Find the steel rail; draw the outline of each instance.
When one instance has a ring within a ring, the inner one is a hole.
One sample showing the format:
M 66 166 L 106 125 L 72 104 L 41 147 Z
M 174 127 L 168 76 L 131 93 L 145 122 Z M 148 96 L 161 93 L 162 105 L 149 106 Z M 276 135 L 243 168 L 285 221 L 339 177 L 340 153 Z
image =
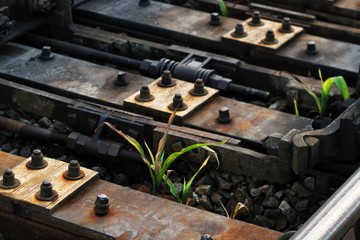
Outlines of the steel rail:
M 358 227 L 360 216 L 360 167 L 334 194 L 322 205 L 322 207 L 289 239 L 294 240 L 336 240 L 341 239 L 355 224 L 355 228 L 358 232 Z M 358 233 L 356 239 L 360 239 Z

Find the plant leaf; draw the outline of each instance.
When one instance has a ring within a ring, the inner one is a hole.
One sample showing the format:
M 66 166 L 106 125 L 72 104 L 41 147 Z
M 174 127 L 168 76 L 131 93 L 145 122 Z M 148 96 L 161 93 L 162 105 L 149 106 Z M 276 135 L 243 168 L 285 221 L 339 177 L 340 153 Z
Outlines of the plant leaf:
M 166 184 L 169 186 L 170 192 L 175 198 L 177 202 L 181 203 L 181 200 L 178 194 L 177 190 L 175 186 L 169 178 L 165 175 L 162 176 L 164 177 L 162 177 Z
M 342 76 L 336 76 L 331 78 L 337 87 L 339 89 L 344 100 L 348 99 L 350 96 L 349 92 L 348 87 L 345 80 Z
M 228 9 L 226 4 L 224 0 L 217 0 L 220 10 L 222 16 L 227 16 L 228 14 Z
M 289 73 L 294 79 L 300 83 L 308 94 L 312 96 L 316 103 L 320 116 L 320 118 L 323 118 L 324 113 L 325 109 L 322 108 L 321 100 L 320 99 L 311 89 L 305 82 L 296 76 L 292 74 Z
M 294 104 L 295 113 L 296 117 L 297 117 L 301 116 L 299 114 L 298 106 L 296 98 L 295 97 L 293 102 Z
M 186 203 L 188 192 L 194 180 L 198 174 L 207 164 L 210 158 L 210 155 L 208 155 L 208 156 L 204 161 L 196 173 L 192 176 L 188 182 L 184 179 L 184 183 L 182 195 L 182 202 L 183 204 Z
M 215 143 L 200 143 L 194 144 L 182 149 L 181 151 L 172 153 L 164 162 L 160 170 L 157 174 L 156 178 L 156 182 L 157 182 L 161 181 L 162 175 L 164 175 L 166 171 L 177 158 L 182 155 L 194 149 L 201 147 L 208 146 L 212 146 L 220 144 L 226 143 L 226 140 L 221 142 Z
M 162 159 L 164 152 L 164 150 L 168 134 L 169 131 L 172 123 L 176 114 L 176 109 L 170 116 L 168 122 L 166 130 L 159 142 L 158 149 L 155 158 L 155 172 L 156 174 L 160 171 L 162 163 Z M 161 175 L 160 178 L 162 175 L 161 173 Z M 161 181 L 161 178 L 160 179 Z

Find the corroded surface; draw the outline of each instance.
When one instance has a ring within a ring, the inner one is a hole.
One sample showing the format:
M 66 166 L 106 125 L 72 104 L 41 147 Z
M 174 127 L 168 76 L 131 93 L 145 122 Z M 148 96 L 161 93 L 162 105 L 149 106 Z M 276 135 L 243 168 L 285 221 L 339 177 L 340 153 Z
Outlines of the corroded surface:
M 262 142 L 265 138 L 273 133 L 285 134 L 293 129 L 297 129 L 301 130 L 310 124 L 311 120 L 302 117 L 298 118 L 294 115 L 281 112 L 242 102 L 238 101 L 230 101 L 232 100 L 221 97 L 218 98 L 207 105 L 203 108 L 198 110 L 197 114 L 192 115 L 184 121 L 188 125 L 206 128 L 229 135 L 239 137 L 242 139 L 248 139 L 260 142 Z M 229 107 L 231 122 L 227 124 L 222 124 L 217 122 L 219 108 L 223 106 Z
M 129 239 L 156 239 L 158 240 L 167 239 L 200 239 L 201 235 L 208 233 L 212 236 L 214 240 L 220 240 L 264 239 L 264 236 L 267 240 L 279 238 L 280 233 L 262 228 L 253 225 L 230 219 L 201 210 L 178 204 L 173 202 L 102 181 L 99 181 L 95 184 L 88 187 L 80 194 L 67 203 L 64 207 L 54 213 L 53 217 L 79 225 L 82 228 L 92 229 L 99 232 L 104 232 L 113 237 L 120 239 L 128 239 L 123 237 L 130 235 L 137 237 Z M 103 193 L 109 196 L 111 203 L 108 215 L 101 217 L 95 215 L 93 209 L 93 203 L 96 195 Z
M 249 20 L 244 21 L 243 26 L 244 26 L 244 30 L 248 35 L 242 38 L 236 38 L 230 35 L 235 31 L 232 30 L 223 36 L 224 38 L 243 43 L 254 45 L 265 48 L 276 50 L 282 46 L 295 37 L 295 36 L 303 31 L 303 28 L 295 26 L 292 26 L 293 32 L 289 33 L 283 33 L 277 30 L 281 28 L 282 24 L 280 23 L 268 20 L 261 20 L 265 24 L 262 26 L 250 26 L 249 23 L 252 19 L 247 19 Z M 275 37 L 279 42 L 275 44 L 264 44 L 262 41 L 265 37 L 266 32 L 270 29 L 274 30 Z
M 172 87 L 160 87 L 157 83 L 162 80 L 159 77 L 159 79 L 150 84 L 149 85 L 150 93 L 154 96 L 154 100 L 147 102 L 140 102 L 136 100 L 136 97 L 139 93 L 139 91 L 134 94 L 126 99 L 125 98 L 124 105 L 125 107 L 131 109 L 137 109 L 145 114 L 149 113 L 153 115 L 165 115 L 167 118 L 173 111 L 168 108 L 168 105 L 172 103 L 175 94 L 181 94 L 183 101 L 188 107 L 188 108 L 182 111 L 177 111 L 176 115 L 180 117 L 184 117 L 196 110 L 205 103 L 214 97 L 218 95 L 218 90 L 206 87 L 205 88 L 208 92 L 208 94 L 201 96 L 193 96 L 188 92 L 194 87 L 194 83 L 191 83 L 176 79 L 176 85 Z
M 234 220 L 198 209 L 179 204 L 174 202 L 136 191 L 97 179 L 95 182 L 83 189 L 68 200 L 51 215 L 44 215 L 40 213 L 34 214 L 30 214 L 34 221 L 38 221 L 42 223 L 74 234 L 92 239 L 138 239 L 155 239 L 159 240 L 176 239 L 197 240 L 205 233 L 211 234 L 214 240 L 243 240 L 247 239 L 258 240 L 268 239 L 267 240 L 278 239 L 281 233 L 246 223 Z M 101 217 L 96 216 L 93 209 L 96 196 L 102 193 L 106 194 L 110 200 L 110 209 L 108 215 Z M 13 162 L 10 154 L 0 152 L 0 162 L 6 165 Z

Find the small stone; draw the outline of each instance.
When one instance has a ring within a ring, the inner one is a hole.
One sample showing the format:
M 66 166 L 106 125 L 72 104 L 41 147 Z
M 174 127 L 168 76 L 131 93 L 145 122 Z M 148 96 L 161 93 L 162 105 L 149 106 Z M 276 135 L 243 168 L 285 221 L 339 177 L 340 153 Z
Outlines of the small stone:
M 260 189 L 258 188 L 251 188 L 250 191 L 250 195 L 255 198 L 260 196 L 262 193 Z
M 266 209 L 264 213 L 264 216 L 270 219 L 273 219 L 277 217 L 278 215 L 282 214 L 281 210 L 279 209 Z
M 254 204 L 253 209 L 253 215 L 261 215 L 264 211 L 264 207 L 260 204 Z
M 282 213 L 280 209 L 268 209 L 264 211 L 264 216 L 274 221 L 275 222 L 275 226 L 274 229 L 280 231 L 286 228 L 287 224 L 287 220 L 285 216 Z
M 232 183 L 221 177 L 217 177 L 216 180 L 217 180 L 218 188 L 218 189 L 223 190 L 230 190 L 232 187 Z
M 284 195 L 284 191 L 279 191 L 275 193 L 274 196 L 275 197 L 279 200 L 281 200 L 282 199 Z
M 32 153 L 31 149 L 29 145 L 27 145 L 21 148 L 19 153 L 20 155 L 21 156 L 26 158 L 30 157 Z
M 39 121 L 38 119 L 38 123 L 41 127 L 48 128 L 49 128 L 52 123 L 51 120 L 45 117 L 42 117 Z
M 200 202 L 200 196 L 198 195 L 194 192 L 193 191 L 192 196 L 195 200 L 197 204 L 198 203 Z
M 285 189 L 283 193 L 285 197 L 295 196 L 297 194 L 289 189 Z
M 254 224 L 264 227 L 269 228 L 274 228 L 275 224 L 273 220 L 267 218 L 267 217 L 260 215 L 256 215 L 253 221 Z
M 292 208 L 286 201 L 282 201 L 279 206 L 279 208 L 284 215 L 287 215 L 292 209 Z
M 266 197 L 271 196 L 273 196 L 274 195 L 276 191 L 276 187 L 273 185 L 269 185 L 269 186 L 266 192 Z
M 11 154 L 15 155 L 19 155 L 19 150 L 17 149 L 12 149 L 8 152 Z
M 67 130 L 67 125 L 63 122 L 55 120 L 54 119 L 53 126 L 54 124 L 54 129 L 61 133 L 65 133 Z
M 205 195 L 209 196 L 211 193 L 213 189 L 214 188 L 210 185 L 199 185 L 199 186 L 195 188 L 195 193 L 199 195 Z
M 218 171 L 214 170 L 210 170 L 209 173 L 210 177 L 214 179 L 214 181 L 217 177 L 221 177 L 220 173 Z
M 229 174 L 231 173 L 225 171 L 221 173 L 221 176 L 226 180 L 230 180 L 231 175 Z
M 113 182 L 116 184 L 123 186 L 128 186 L 129 184 L 129 182 L 127 176 L 124 174 L 118 174 L 114 176 Z
M 141 192 L 150 194 L 151 191 L 150 190 L 145 184 L 141 184 L 135 188 L 137 190 Z
M 300 201 L 295 205 L 295 209 L 299 212 L 303 212 L 307 210 L 308 209 L 309 201 L 310 200 L 305 199 Z
M 291 188 L 293 192 L 295 192 L 298 197 L 307 198 L 309 198 L 312 194 L 310 190 L 309 190 L 305 187 L 299 182 L 295 182 L 292 187 L 293 188 Z
M 233 175 L 235 174 L 231 175 L 231 179 L 232 183 L 236 185 L 237 184 L 238 184 L 243 181 L 244 181 L 244 178 L 240 175 Z
M 207 174 L 205 175 L 198 180 L 195 185 L 195 186 L 204 185 L 211 185 L 215 184 L 215 182 L 210 175 L 211 174 Z
M 12 147 L 10 143 L 6 143 L 2 145 L 1 145 L 0 149 L 1 147 L 1 151 L 7 152 L 11 152 L 10 151 Z
M 178 182 L 174 182 L 173 185 L 175 186 L 176 190 L 179 195 L 182 193 L 183 188 L 183 184 Z
M 224 197 L 220 194 L 219 193 L 214 191 L 214 192 L 211 193 L 210 198 L 213 203 L 220 205 L 220 201 L 222 203 L 224 203 Z
M 226 191 L 222 190 L 218 190 L 218 193 L 222 195 L 225 199 L 230 199 L 232 196 L 232 194 Z
M 272 197 L 267 197 L 263 200 L 262 205 L 269 208 L 278 208 L 279 204 L 280 204 L 278 200 L 276 198 Z
M 214 212 L 218 214 L 223 216 L 227 216 L 225 210 L 224 211 L 223 207 L 219 206 L 221 207 L 216 207 L 214 208 Z
M 270 186 L 266 184 L 258 188 L 262 193 L 266 194 L 267 190 L 268 192 L 269 187 Z
M 295 210 L 291 208 L 291 210 L 285 215 L 287 219 L 288 222 L 293 223 L 297 220 L 297 215 L 295 211 L 293 211 Z
M 262 180 L 256 179 L 252 179 L 251 181 L 250 179 L 249 186 L 247 186 L 251 189 L 252 188 L 257 188 L 263 185 L 264 182 Z
M 310 191 L 314 192 L 315 190 L 315 178 L 313 177 L 309 177 L 305 178 L 304 182 L 304 186 L 310 190 Z
M 205 195 L 201 196 L 201 197 L 199 201 L 199 204 L 205 208 L 205 209 L 209 211 L 213 211 L 213 206 L 208 196 Z
M 242 188 L 239 187 L 235 190 L 234 195 L 237 201 L 242 202 L 242 203 L 246 201 L 245 200 L 249 198 L 247 194 L 246 193 Z
M 187 200 L 186 205 L 194 207 L 197 205 L 197 200 L 196 202 L 195 198 L 191 197 L 188 197 Z

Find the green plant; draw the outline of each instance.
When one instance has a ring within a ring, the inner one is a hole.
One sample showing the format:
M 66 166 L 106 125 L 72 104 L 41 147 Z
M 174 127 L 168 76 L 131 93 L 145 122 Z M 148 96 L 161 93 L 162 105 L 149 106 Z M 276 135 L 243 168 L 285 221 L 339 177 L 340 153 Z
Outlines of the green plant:
M 318 70 L 321 83 L 321 97 L 319 98 L 311 88 L 302 80 L 296 76 L 292 75 L 293 78 L 301 84 L 306 91 L 306 92 L 312 96 L 316 103 L 321 120 L 324 117 L 331 88 L 335 85 L 339 89 L 342 96 L 344 100 L 348 99 L 350 95 L 349 92 L 346 82 L 342 76 L 339 76 L 331 77 L 323 81 L 323 80 L 320 68 L 319 70 Z M 297 102 L 294 98 L 294 105 L 296 114 L 298 115 L 298 109 Z
M 140 143 L 135 139 L 125 134 L 116 128 L 108 122 L 102 123 L 104 124 L 121 136 L 132 145 L 134 146 L 136 150 L 140 153 L 141 157 L 144 162 L 148 167 L 149 171 L 152 181 L 153 185 L 152 194 L 157 195 L 162 181 L 164 181 L 169 186 L 171 194 L 175 197 L 177 201 L 185 203 L 188 191 L 193 181 L 203 167 L 205 167 L 208 162 L 210 155 L 207 157 L 199 169 L 192 177 L 187 183 L 184 179 L 184 186 L 182 192 L 182 198 L 180 198 L 174 185 L 171 181 L 166 174 L 169 169 L 171 165 L 177 158 L 186 153 L 194 149 L 199 148 L 204 148 L 215 156 L 219 164 L 217 156 L 214 150 L 211 149 L 207 146 L 213 146 L 219 144 L 225 143 L 227 141 L 223 141 L 218 143 L 197 143 L 189 146 L 177 152 L 174 152 L 165 159 L 165 154 L 164 150 L 168 134 L 175 115 L 174 111 L 169 118 L 167 127 L 165 132 L 163 136 L 160 140 L 158 146 L 157 152 L 154 156 L 146 142 L 144 143 L 150 157 L 150 161 L 145 154 L 144 150 Z
M 226 4 L 224 0 L 217 0 L 220 10 L 222 16 L 227 16 L 228 14 L 228 9 Z

